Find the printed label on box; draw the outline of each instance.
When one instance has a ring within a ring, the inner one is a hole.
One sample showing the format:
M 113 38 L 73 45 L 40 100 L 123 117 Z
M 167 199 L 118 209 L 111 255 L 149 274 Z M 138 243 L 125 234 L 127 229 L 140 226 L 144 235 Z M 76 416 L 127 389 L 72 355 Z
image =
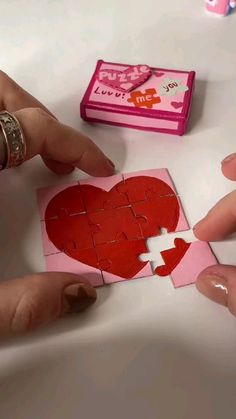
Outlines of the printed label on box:
M 173 112 L 179 114 L 182 112 L 183 106 L 176 108 L 172 103 L 174 98 L 176 102 L 183 103 L 185 93 L 188 89 L 187 83 L 188 81 L 188 73 L 176 73 L 173 71 L 164 71 L 161 76 L 156 76 L 154 71 L 148 80 L 138 87 L 137 91 L 133 89 L 130 93 L 125 93 L 109 86 L 106 86 L 96 79 L 89 97 L 89 101 L 100 102 L 105 104 L 125 106 L 150 108 L 158 110 Z M 122 70 L 120 69 L 120 65 L 114 64 L 108 66 L 106 63 L 102 63 L 100 71 L 108 70 L 125 71 L 128 67 L 122 67 Z M 147 91 L 151 92 L 152 98 L 145 99 L 145 95 Z M 151 102 L 152 106 L 147 106 L 147 102 Z M 132 100 L 135 96 L 138 100 Z

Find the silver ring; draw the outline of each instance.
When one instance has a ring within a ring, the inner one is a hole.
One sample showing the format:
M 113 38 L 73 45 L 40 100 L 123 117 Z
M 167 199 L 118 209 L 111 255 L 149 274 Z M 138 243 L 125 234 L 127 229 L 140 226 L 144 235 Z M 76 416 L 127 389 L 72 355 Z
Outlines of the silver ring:
M 5 142 L 6 147 L 7 155 L 6 161 L 2 167 L 2 169 L 8 169 L 6 168 L 16 167 L 20 165 L 25 161 L 26 155 L 26 145 L 24 136 L 19 122 L 16 117 L 12 114 L 6 111 L 2 111 L 0 114 L 0 124 Z

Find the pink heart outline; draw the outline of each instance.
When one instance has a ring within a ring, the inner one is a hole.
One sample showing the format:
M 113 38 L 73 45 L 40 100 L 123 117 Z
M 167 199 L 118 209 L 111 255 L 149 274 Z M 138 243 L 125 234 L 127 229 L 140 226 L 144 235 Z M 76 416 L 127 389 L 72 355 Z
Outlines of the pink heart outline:
M 129 66 L 126 70 L 122 71 L 111 69 L 107 69 L 99 70 L 96 76 L 97 80 L 104 85 L 108 86 L 116 90 L 126 93 L 128 93 L 136 88 L 140 86 L 150 78 L 152 74 L 152 71 L 150 67 L 146 65 L 137 65 L 135 66 Z

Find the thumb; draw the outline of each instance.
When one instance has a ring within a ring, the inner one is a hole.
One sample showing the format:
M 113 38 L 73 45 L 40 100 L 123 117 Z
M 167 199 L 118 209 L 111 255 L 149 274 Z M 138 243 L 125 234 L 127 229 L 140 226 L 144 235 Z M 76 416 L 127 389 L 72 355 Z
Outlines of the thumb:
M 232 266 L 222 265 L 215 265 L 204 270 L 199 276 L 197 280 L 196 285 L 197 289 L 204 295 L 209 298 L 213 301 L 222 305 L 226 306 L 233 315 L 236 316 L 236 267 Z
M 83 311 L 96 300 L 96 291 L 89 283 L 76 275 L 67 273 L 42 273 L 15 279 L 0 282 L 0 336 L 30 331 L 47 324 L 64 315 L 67 313 Z

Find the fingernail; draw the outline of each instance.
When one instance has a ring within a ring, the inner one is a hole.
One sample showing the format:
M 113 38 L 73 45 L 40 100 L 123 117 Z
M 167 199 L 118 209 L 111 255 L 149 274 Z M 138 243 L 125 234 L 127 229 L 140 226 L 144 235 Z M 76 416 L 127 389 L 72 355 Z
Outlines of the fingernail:
M 198 290 L 204 295 L 208 298 L 209 298 L 213 301 L 224 306 L 228 306 L 228 284 L 226 279 L 222 277 L 220 277 L 216 275 L 206 275 L 208 276 L 201 277 L 198 279 L 196 285 Z
M 113 160 L 110 160 L 108 157 L 107 160 L 110 166 L 114 169 L 115 168 L 115 164 L 111 161 Z
M 222 162 L 222 164 L 223 164 L 232 160 L 236 158 L 236 153 L 233 153 L 231 154 L 225 158 Z
M 77 313 L 85 310 L 96 301 L 97 296 L 96 292 L 94 288 L 86 284 L 80 284 L 74 284 L 67 287 L 64 291 L 64 299 L 63 303 L 64 312 L 67 313 L 73 313 L 71 312 Z

